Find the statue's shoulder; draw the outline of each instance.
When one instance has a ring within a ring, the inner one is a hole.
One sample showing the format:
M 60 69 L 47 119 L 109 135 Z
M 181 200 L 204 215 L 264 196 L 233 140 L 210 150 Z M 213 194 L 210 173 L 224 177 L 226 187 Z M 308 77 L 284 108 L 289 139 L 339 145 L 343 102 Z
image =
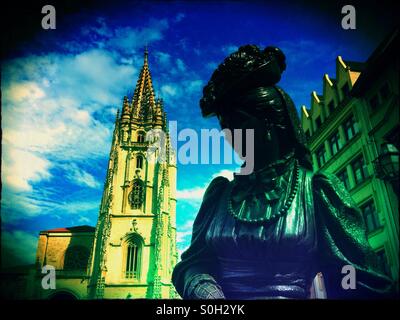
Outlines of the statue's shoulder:
M 294 106 L 294 103 L 289 94 L 283 89 L 279 86 L 278 85 L 274 85 L 273 87 L 282 97 L 285 101 L 287 103 L 293 104 Z
M 214 200 L 220 196 L 229 183 L 229 181 L 226 177 L 220 176 L 218 176 L 211 181 L 206 190 L 204 194 L 203 201 L 204 202 L 210 202 L 210 200 Z
M 216 205 L 218 204 L 221 197 L 224 189 L 229 184 L 229 180 L 224 177 L 220 176 L 213 179 L 207 188 L 204 194 L 202 203 L 199 210 L 194 222 L 193 227 L 193 234 L 198 234 L 202 232 L 201 230 L 205 230 L 212 216 L 215 211 Z

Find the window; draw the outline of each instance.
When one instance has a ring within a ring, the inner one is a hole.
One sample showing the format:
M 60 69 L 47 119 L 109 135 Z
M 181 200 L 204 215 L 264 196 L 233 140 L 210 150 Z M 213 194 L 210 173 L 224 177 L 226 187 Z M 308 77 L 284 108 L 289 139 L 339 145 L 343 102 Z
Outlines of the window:
M 64 262 L 64 270 L 77 271 L 86 271 L 87 266 L 89 257 L 89 249 L 83 246 L 79 246 L 75 245 L 75 246 L 68 247 L 68 248 L 65 253 Z
M 366 165 L 365 165 L 363 157 L 359 157 L 354 161 L 353 162 L 351 166 L 354 173 L 355 183 L 358 184 L 362 182 L 368 177 L 368 173 Z
M 139 169 L 143 168 L 143 157 L 140 155 L 138 155 L 136 159 L 136 168 L 141 168 Z
M 348 95 L 350 91 L 349 84 L 347 83 L 345 83 L 342 87 L 343 99 L 345 99 Z
M 399 150 L 400 148 L 400 135 L 399 124 L 397 127 L 393 128 L 390 132 L 385 135 L 384 140 L 393 145 Z
M 321 119 L 318 115 L 315 120 L 315 132 L 321 125 Z
M 372 111 L 374 111 L 378 108 L 379 102 L 378 96 L 376 95 L 372 97 L 369 101 L 370 106 Z
M 139 275 L 140 255 L 141 251 L 138 243 L 132 242 L 134 243 L 129 243 L 127 247 L 126 257 L 125 278 L 128 279 L 139 279 Z
M 351 140 L 358 132 L 358 124 L 355 120 L 353 116 L 351 116 L 343 125 L 346 138 L 347 141 Z
M 386 100 L 388 99 L 390 95 L 390 91 L 389 84 L 387 82 L 381 87 L 380 92 L 380 93 L 382 100 Z
M 361 209 L 365 223 L 368 234 L 374 231 L 380 227 L 379 218 L 377 213 L 375 207 L 373 200 L 372 199 L 369 201 L 361 207 Z
M 145 136 L 143 132 L 138 132 L 137 141 L 137 142 L 141 143 L 145 142 Z
M 387 259 L 386 254 L 384 249 L 381 249 L 376 252 L 376 254 L 378 259 L 378 263 L 380 268 L 386 275 L 390 275 L 390 271 Z
M 344 185 L 347 190 L 350 190 L 350 184 L 349 177 L 346 167 L 345 169 L 341 171 L 341 172 L 337 174 L 337 176 L 341 181 Z
M 340 149 L 341 147 L 341 145 L 339 133 L 338 131 L 330 137 L 329 142 L 330 147 L 332 156 L 336 154 Z
M 332 99 L 332 102 L 331 100 L 327 106 L 328 112 L 330 116 L 334 111 L 334 102 Z
M 326 153 L 325 146 L 323 145 L 319 147 L 316 153 L 316 154 L 318 165 L 319 168 L 323 166 L 326 161 Z
M 140 209 L 142 205 L 144 198 L 144 187 L 143 183 L 140 179 L 136 179 L 133 184 L 132 190 L 129 195 L 129 200 L 132 208 L 135 209 Z

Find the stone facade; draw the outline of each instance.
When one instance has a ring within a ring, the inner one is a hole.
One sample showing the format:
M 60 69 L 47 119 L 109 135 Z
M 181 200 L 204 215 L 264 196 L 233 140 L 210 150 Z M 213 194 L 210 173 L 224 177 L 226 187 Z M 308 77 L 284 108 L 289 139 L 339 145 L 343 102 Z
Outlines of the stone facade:
M 367 229 L 369 242 L 379 256 L 382 266 L 388 275 L 398 282 L 399 255 L 398 176 L 391 179 L 381 173 L 379 159 L 381 159 L 384 145 L 389 143 L 395 151 L 390 161 L 393 167 L 397 166 L 398 175 L 399 123 L 399 75 L 398 52 L 396 45 L 398 41 L 398 32 L 394 32 L 382 43 L 365 63 L 344 60 L 339 56 L 336 60 L 336 75 L 334 79 L 325 74 L 323 78 L 323 91 L 320 96 L 314 91 L 311 95 L 311 104 L 309 108 L 303 106 L 301 116 L 303 129 L 308 137 L 308 144 L 312 153 L 314 172 L 321 170 L 336 174 L 342 181 L 362 211 Z

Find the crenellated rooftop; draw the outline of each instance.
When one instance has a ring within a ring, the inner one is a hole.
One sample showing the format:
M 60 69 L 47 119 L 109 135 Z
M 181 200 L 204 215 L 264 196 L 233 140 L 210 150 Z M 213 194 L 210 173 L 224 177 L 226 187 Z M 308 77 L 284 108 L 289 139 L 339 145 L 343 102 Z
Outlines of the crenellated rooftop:
M 323 126 L 324 122 L 333 114 L 338 107 L 346 102 L 349 96 L 350 91 L 365 67 L 365 63 L 343 60 L 342 56 L 338 56 L 336 60 L 336 73 L 335 78 L 331 78 L 328 74 L 324 74 L 322 79 L 323 85 L 323 90 L 322 94 L 318 94 L 316 91 L 312 91 L 311 95 L 310 106 L 302 106 L 301 111 L 301 121 L 303 129 L 308 135 L 310 137 Z

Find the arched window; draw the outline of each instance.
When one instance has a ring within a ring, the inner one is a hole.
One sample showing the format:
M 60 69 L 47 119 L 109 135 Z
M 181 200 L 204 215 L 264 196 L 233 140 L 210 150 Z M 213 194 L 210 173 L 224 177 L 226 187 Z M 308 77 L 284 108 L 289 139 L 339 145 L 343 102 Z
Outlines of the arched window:
M 143 167 L 143 156 L 139 155 L 136 158 L 136 168 L 138 168 L 142 169 Z
M 138 132 L 137 138 L 137 142 L 138 142 L 142 143 L 145 142 L 145 133 L 143 132 Z
M 140 209 L 142 205 L 144 197 L 144 187 L 143 183 L 140 179 L 136 179 L 133 184 L 133 187 L 131 192 L 129 195 L 129 200 L 132 208 L 135 209 Z
M 135 244 L 129 244 L 127 247 L 127 251 L 126 268 L 125 277 L 128 279 L 138 279 L 139 272 L 138 268 L 139 264 L 138 265 L 139 253 L 139 249 L 138 245 L 134 243 Z
M 134 233 L 129 236 L 127 240 L 125 260 L 125 268 L 124 277 L 127 279 L 133 279 L 140 280 L 141 258 L 141 254 L 142 250 L 143 240 L 138 234 Z
M 83 246 L 81 246 L 75 245 L 77 246 L 72 246 L 67 249 L 65 253 L 64 262 L 64 270 L 77 271 L 85 271 L 88 263 L 89 255 L 89 249 Z

